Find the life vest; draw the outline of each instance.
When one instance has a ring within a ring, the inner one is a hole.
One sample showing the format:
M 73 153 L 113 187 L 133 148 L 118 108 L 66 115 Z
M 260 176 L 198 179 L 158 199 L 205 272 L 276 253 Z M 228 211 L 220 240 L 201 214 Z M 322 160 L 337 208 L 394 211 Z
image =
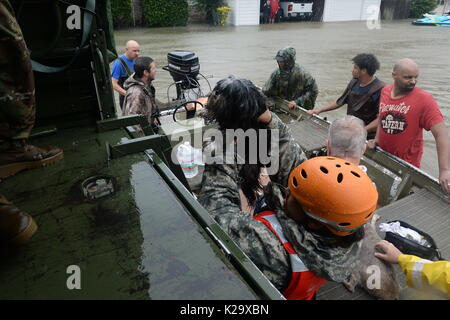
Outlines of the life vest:
M 312 300 L 317 292 L 324 283 L 326 283 L 326 280 L 316 275 L 308 269 L 290 244 L 284 236 L 280 222 L 273 211 L 264 211 L 254 216 L 254 219 L 264 223 L 278 238 L 287 252 L 290 258 L 292 273 L 290 282 L 287 288 L 282 292 L 286 299 L 291 300 Z

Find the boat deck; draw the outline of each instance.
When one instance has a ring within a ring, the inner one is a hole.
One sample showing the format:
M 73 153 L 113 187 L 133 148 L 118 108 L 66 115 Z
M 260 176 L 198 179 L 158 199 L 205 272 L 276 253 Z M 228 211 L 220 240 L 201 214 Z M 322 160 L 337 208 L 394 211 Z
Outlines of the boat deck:
M 64 160 L 50 166 L 22 172 L 0 182 L 1 193 L 17 206 L 31 215 L 38 223 L 38 231 L 28 243 L 14 250 L 0 252 L 0 299 L 195 299 L 236 299 L 241 300 L 254 299 L 258 297 L 209 237 L 142 154 L 136 153 L 109 160 L 105 143 L 118 143 L 127 133 L 121 129 L 96 134 L 94 127 L 60 130 L 56 135 L 38 138 L 31 141 L 35 145 L 56 145 L 64 149 Z M 86 178 L 95 175 L 113 176 L 115 183 L 114 194 L 95 200 L 84 199 L 79 184 Z M 81 278 L 81 290 L 69 290 L 66 283 L 71 275 L 66 272 L 70 265 L 79 265 Z

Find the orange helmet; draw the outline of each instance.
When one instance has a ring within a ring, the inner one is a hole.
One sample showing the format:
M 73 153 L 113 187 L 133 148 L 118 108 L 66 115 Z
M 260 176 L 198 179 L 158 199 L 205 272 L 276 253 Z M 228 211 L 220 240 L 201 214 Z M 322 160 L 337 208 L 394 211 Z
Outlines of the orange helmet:
M 375 211 L 378 199 L 378 193 L 370 178 L 357 166 L 343 159 L 328 156 L 313 158 L 304 162 L 292 171 L 289 178 L 289 185 L 290 193 L 301 205 L 307 216 L 324 224 L 333 233 L 340 236 L 347 236 L 369 221 Z

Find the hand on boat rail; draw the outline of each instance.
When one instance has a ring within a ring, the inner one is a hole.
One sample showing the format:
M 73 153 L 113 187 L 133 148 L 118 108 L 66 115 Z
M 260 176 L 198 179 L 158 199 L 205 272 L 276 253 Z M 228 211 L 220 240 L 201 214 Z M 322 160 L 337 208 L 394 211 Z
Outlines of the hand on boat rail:
M 370 149 L 374 149 L 376 148 L 378 144 L 375 140 L 376 139 L 370 139 L 372 140 L 368 140 L 366 143 L 368 148 Z

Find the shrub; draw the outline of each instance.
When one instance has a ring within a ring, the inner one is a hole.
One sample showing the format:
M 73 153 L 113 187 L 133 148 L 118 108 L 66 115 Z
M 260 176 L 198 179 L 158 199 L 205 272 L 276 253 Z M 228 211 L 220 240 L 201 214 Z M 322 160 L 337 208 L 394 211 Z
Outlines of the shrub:
M 223 0 L 193 0 L 195 4 L 195 6 L 201 10 L 206 14 L 206 18 L 208 22 L 209 23 L 215 25 L 219 24 L 220 23 L 217 9 L 220 7 L 225 6 L 225 1 Z
M 436 0 L 413 0 L 411 4 L 410 11 L 410 17 L 413 18 L 421 18 L 425 13 L 429 13 L 436 8 L 437 4 Z
M 114 28 L 116 28 L 127 27 L 131 25 L 132 21 L 132 5 L 131 0 L 111 0 L 111 11 L 113 19 L 113 24 Z
M 223 26 L 225 25 L 227 21 L 228 13 L 230 12 L 231 8 L 232 7 L 227 6 L 223 6 L 218 8 L 217 9 L 217 10 L 219 22 L 220 25 Z
M 151 27 L 178 26 L 186 26 L 188 19 L 188 4 L 186 0 L 142 0 L 143 8 L 143 16 L 144 24 Z

